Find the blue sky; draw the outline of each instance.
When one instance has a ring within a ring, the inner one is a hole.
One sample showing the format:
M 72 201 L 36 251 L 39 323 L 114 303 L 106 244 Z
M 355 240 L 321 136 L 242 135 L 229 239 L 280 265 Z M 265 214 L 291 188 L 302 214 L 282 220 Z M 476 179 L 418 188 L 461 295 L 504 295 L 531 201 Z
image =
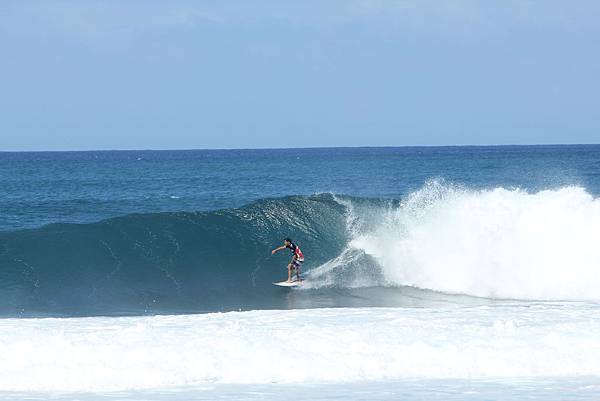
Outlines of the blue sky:
M 0 150 L 235 148 L 280 147 L 575 143 L 600 143 L 600 2 L 579 0 L 371 1 L 17 1 L 0 1 Z

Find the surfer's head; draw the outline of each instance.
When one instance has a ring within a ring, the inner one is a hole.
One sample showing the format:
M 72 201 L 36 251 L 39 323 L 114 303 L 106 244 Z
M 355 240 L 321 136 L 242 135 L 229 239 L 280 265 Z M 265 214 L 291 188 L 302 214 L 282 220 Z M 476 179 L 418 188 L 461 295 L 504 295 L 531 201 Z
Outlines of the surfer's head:
M 291 238 L 287 237 L 285 238 L 284 239 L 284 244 L 287 245 L 291 244 L 292 242 Z

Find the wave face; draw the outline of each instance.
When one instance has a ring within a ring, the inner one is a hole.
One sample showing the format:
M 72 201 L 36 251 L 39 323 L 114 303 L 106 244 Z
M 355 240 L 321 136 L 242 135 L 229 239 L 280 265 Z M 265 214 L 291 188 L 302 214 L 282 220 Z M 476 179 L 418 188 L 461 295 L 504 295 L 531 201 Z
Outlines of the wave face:
M 600 276 L 600 201 L 578 186 L 532 193 L 517 189 L 473 190 L 433 181 L 401 200 L 355 198 L 326 194 L 308 197 L 298 196 L 262 200 L 242 208 L 200 213 L 170 213 L 130 215 L 90 224 L 55 224 L 36 229 L 0 233 L 0 312 L 3 316 L 48 314 L 59 315 L 170 313 L 333 306 L 403 306 L 416 295 L 413 287 L 426 291 L 417 297 L 438 303 L 440 293 L 457 294 L 496 299 L 549 300 L 599 300 Z M 272 256 L 269 251 L 288 235 L 298 240 L 307 258 L 305 291 L 287 291 L 270 285 L 273 281 L 285 278 L 289 254 Z
M 281 292 L 270 283 L 287 276 L 288 254 L 272 256 L 269 250 L 281 244 L 285 235 L 297 239 L 310 263 L 319 264 L 336 255 L 347 240 L 345 229 L 345 209 L 330 194 L 310 197 L 291 197 L 263 200 L 242 208 L 202 213 L 170 213 L 130 215 L 90 224 L 53 224 L 41 228 L 0 233 L 0 295 L 3 300 L 0 310 L 4 315 L 33 312 L 56 314 L 104 314 L 206 311 L 270 306 L 280 308 Z
M 512 190 L 501 188 L 476 191 L 443 184 L 433 181 L 398 204 L 392 204 L 367 218 L 368 228 L 350 228 L 353 238 L 340 256 L 341 265 L 362 264 L 365 255 L 372 257 L 380 267 L 385 281 L 389 285 L 411 286 L 449 293 L 469 294 L 477 297 L 551 300 L 600 300 L 600 247 L 597 242 L 600 231 L 600 201 L 580 187 L 569 187 L 532 193 L 516 189 Z M 339 267 L 337 262 L 329 262 L 313 272 L 326 282 Z M 367 224 L 356 214 L 357 225 Z

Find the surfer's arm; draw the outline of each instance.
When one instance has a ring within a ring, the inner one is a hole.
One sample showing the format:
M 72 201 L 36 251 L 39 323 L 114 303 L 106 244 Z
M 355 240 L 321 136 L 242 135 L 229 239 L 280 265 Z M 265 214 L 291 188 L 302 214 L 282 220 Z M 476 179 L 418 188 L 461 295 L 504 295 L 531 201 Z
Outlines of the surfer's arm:
M 273 250 L 272 249 L 272 254 L 276 254 L 275 253 L 286 248 L 285 246 L 281 246 L 277 248 Z

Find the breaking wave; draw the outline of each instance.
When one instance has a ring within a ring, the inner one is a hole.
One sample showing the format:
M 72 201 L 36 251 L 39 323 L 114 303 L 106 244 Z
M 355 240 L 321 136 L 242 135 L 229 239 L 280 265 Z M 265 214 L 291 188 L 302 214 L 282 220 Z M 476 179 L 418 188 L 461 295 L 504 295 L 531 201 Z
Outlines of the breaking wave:
M 364 221 L 353 205 L 347 205 L 348 214 L 347 225 L 352 238 L 338 257 L 313 271 L 313 276 L 321 278 L 320 283 L 331 284 L 335 272 L 351 266 L 377 265 L 381 273 L 375 280 L 362 276 L 367 281 L 356 285 L 387 285 L 412 286 L 441 292 L 466 294 L 478 297 L 549 300 L 600 300 L 600 248 L 597 243 L 600 230 L 600 201 L 581 187 L 568 187 L 531 193 L 518 189 L 497 188 L 486 190 L 475 190 L 442 184 L 434 180 L 399 203 L 390 203 L 375 214 L 371 213 Z
M 453 294 L 464 294 L 478 297 L 549 300 L 598 300 L 600 284 L 600 201 L 581 187 L 568 187 L 531 193 L 521 189 L 498 188 L 477 190 L 432 181 L 402 200 L 368 199 L 326 194 L 261 200 L 241 208 L 198 213 L 166 213 L 129 215 L 89 224 L 54 224 L 35 229 L 0 232 L 0 313 L 6 316 L 31 311 L 56 315 L 175 313 L 246 309 L 279 309 L 290 293 L 270 284 L 284 276 L 287 256 L 272 256 L 269 251 L 285 236 L 291 236 L 298 241 L 307 257 L 305 289 L 321 291 L 362 287 L 392 287 L 401 292 L 411 287 Z

